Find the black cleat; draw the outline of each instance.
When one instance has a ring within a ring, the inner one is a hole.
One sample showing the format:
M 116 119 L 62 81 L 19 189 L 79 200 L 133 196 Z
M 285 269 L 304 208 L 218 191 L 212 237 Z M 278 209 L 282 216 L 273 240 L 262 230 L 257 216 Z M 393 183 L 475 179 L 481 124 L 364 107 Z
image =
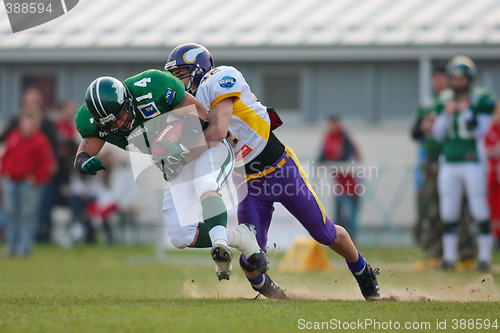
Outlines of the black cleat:
M 361 290 L 362 294 L 366 300 L 373 300 L 380 297 L 380 291 L 378 282 L 375 276 L 379 274 L 379 270 L 377 267 L 374 271 L 371 267 L 367 262 L 364 272 L 360 275 L 353 274 L 356 279 Z
M 476 268 L 477 271 L 480 272 L 488 272 L 490 271 L 490 267 L 489 263 L 485 262 L 479 262 Z
M 253 289 L 261 294 L 267 298 L 283 300 L 288 298 L 283 289 L 270 278 L 268 274 L 264 274 L 264 280 L 265 278 L 264 284 L 261 288 L 257 288 L 253 286 L 252 287 Z
M 259 251 L 254 253 L 249 257 L 247 259 L 251 266 L 257 271 L 262 274 L 266 273 L 268 269 L 268 264 L 267 257 L 263 251 L 259 249 Z
M 447 262 L 448 261 L 443 261 L 441 265 L 441 270 L 446 271 L 454 271 L 455 269 L 455 263 Z

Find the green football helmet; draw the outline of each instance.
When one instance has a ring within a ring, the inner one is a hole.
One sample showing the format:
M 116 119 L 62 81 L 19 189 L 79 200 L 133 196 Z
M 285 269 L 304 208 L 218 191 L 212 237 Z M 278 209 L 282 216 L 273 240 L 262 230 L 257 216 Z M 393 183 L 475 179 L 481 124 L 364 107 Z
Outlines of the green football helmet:
M 471 83 L 475 77 L 477 72 L 475 63 L 468 57 L 464 56 L 454 56 L 448 63 L 446 69 L 447 74 L 450 79 L 453 77 L 462 76 L 468 77 Z
M 92 116 L 95 122 L 96 126 L 104 130 L 113 132 L 118 131 L 128 131 L 135 120 L 135 114 L 132 97 L 128 88 L 120 81 L 111 77 L 100 77 L 93 81 L 89 86 L 87 90 L 85 99 L 86 105 Z M 125 115 L 127 117 L 123 125 L 118 128 L 113 128 L 113 124 Z

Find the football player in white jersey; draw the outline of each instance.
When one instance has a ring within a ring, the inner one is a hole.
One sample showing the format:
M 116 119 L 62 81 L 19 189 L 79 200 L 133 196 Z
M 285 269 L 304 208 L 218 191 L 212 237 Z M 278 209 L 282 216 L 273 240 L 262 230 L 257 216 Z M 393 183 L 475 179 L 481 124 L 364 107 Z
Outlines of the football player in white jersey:
M 252 224 L 257 232 L 257 239 L 262 250 L 267 251 L 267 236 L 272 216 L 274 202 L 280 202 L 304 226 L 315 240 L 327 246 L 345 258 L 349 268 L 358 282 L 363 296 L 369 300 L 380 297 L 380 293 L 376 275 L 378 270 L 374 271 L 357 250 L 346 230 L 333 224 L 326 214 L 323 206 L 312 189 L 306 175 L 293 151 L 279 141 L 272 130 L 282 124 L 274 109 L 266 107 L 254 96 L 241 73 L 233 67 L 227 66 L 214 67 L 212 58 L 208 50 L 199 44 L 190 43 L 177 46 L 170 55 L 165 68 L 185 83 L 186 90 L 194 94 L 209 111 L 208 126 L 204 133 L 208 143 L 215 143 L 227 138 L 234 150 L 237 163 L 244 165 L 246 173 L 239 182 L 247 184 L 248 192 L 238 205 L 238 222 Z M 270 279 L 268 274 L 262 274 L 254 270 L 245 257 L 240 255 L 240 264 L 253 289 L 270 298 L 287 298 L 284 290 Z

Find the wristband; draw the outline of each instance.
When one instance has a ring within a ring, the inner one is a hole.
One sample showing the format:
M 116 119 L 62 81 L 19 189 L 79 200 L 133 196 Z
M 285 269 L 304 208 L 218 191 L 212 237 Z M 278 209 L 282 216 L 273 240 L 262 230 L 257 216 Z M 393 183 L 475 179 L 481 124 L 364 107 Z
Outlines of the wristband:
M 77 156 L 76 158 L 75 167 L 78 172 L 82 174 L 86 174 L 87 173 L 83 170 L 83 166 L 85 162 L 91 158 L 91 157 L 88 153 L 84 152 L 80 152 Z

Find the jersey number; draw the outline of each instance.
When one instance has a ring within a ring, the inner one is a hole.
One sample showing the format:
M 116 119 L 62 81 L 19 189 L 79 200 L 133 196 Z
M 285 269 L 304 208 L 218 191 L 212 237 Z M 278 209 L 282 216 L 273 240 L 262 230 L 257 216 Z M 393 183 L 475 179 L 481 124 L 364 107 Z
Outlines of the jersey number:
M 144 78 L 139 81 L 135 82 L 134 85 L 140 87 L 145 87 L 148 85 L 146 84 L 151 82 L 151 78 Z
M 135 86 L 142 87 L 146 87 L 148 83 L 152 82 L 151 81 L 151 78 L 147 77 L 149 78 L 144 78 L 134 83 Z M 152 97 L 152 93 L 148 93 L 148 94 L 142 96 L 136 97 L 136 100 L 139 102 L 145 99 L 151 99 Z
M 458 114 L 460 115 L 457 115 L 453 122 L 450 122 L 449 132 L 449 136 L 452 138 L 467 139 L 473 138 L 473 134 L 471 132 L 467 127 L 467 123 L 465 118 L 462 114 Z

